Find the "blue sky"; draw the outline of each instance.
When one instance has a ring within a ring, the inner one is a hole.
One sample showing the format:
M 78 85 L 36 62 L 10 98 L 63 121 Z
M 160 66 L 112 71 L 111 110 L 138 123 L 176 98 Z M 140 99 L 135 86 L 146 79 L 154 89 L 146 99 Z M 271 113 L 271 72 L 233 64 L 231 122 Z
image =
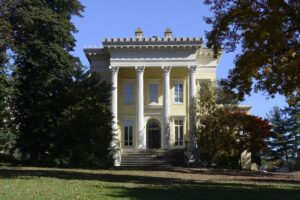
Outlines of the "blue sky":
M 123 37 L 133 37 L 135 29 L 138 27 L 142 28 L 146 37 L 157 36 L 163 36 L 163 33 L 167 26 L 171 28 L 175 37 L 202 37 L 205 41 L 205 32 L 211 28 L 204 22 L 203 17 L 211 15 L 208 6 L 202 4 L 203 0 L 80 0 L 85 7 L 85 11 L 82 18 L 75 17 L 72 20 L 79 31 L 75 36 L 77 41 L 75 50 L 73 54 L 79 57 L 84 65 L 90 66 L 83 52 L 83 47 L 90 45 L 101 45 L 102 38 Z M 252 93 L 251 96 L 247 97 L 243 104 L 248 104 L 253 106 L 251 112 L 256 115 L 263 117 L 269 112 L 272 107 L 276 105 L 282 107 L 287 106 L 283 97 L 278 95 L 273 99 L 268 98 L 260 93 L 258 94 Z M 237 52 L 227 54 L 223 53 L 217 69 L 217 79 L 225 78 L 230 70 L 234 65 L 233 60 Z

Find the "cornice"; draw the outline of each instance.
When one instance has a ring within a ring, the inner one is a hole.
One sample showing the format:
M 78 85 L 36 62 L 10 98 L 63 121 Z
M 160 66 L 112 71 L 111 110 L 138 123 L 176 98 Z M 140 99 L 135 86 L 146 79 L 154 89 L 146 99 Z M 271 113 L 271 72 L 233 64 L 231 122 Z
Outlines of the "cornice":
M 176 38 L 170 37 L 166 37 L 162 38 L 158 37 L 152 37 L 150 38 L 107 38 L 103 40 L 103 46 L 109 48 L 151 48 L 178 47 L 198 47 L 198 48 L 202 46 L 203 42 L 202 38 L 197 37 L 174 37 Z
M 97 47 L 85 47 L 83 50 L 89 61 L 90 63 L 91 61 L 91 59 L 96 59 L 94 58 L 98 59 L 103 60 L 108 60 L 110 59 L 110 55 L 108 51 L 106 51 L 108 50 L 103 48 Z

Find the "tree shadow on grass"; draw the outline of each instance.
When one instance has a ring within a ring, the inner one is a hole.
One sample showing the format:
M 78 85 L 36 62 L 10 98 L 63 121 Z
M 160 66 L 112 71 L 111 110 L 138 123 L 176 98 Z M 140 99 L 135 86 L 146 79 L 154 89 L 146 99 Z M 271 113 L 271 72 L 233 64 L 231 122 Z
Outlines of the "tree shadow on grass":
M 269 172 L 267 173 L 259 171 L 255 171 L 243 170 L 244 171 L 236 170 L 219 169 L 207 168 L 186 168 L 174 167 L 172 168 L 138 168 L 140 169 L 132 168 L 121 168 L 121 170 L 134 171 L 140 170 L 145 171 L 150 171 L 172 172 L 179 173 L 183 175 L 185 174 L 198 175 L 205 175 L 222 176 L 227 177 L 229 176 L 238 181 L 246 181 L 258 182 L 285 183 L 289 183 L 300 184 L 300 178 L 294 175 L 288 174 L 271 173 Z
M 271 172 L 265 173 L 266 172 L 257 171 L 243 170 L 243 171 L 231 169 L 225 169 L 205 168 L 185 168 L 181 167 L 161 168 L 156 168 L 150 167 L 148 168 L 140 168 L 144 171 L 164 171 L 180 173 L 187 174 L 193 174 L 214 175 L 220 175 L 237 176 L 258 177 L 266 177 L 270 178 L 274 177 L 281 178 L 293 178 L 296 176 L 287 174 L 269 173 Z M 123 170 L 131 170 L 136 171 L 137 169 L 133 167 L 134 168 L 123 168 Z
M 18 170 L 19 169 L 0 169 L 0 179 L 17 178 L 29 178 L 39 177 L 54 178 L 68 180 L 95 180 L 107 182 L 131 183 L 146 184 L 160 184 L 165 185 L 176 183 L 192 183 L 195 181 L 186 181 L 181 179 L 171 178 L 156 177 L 146 176 L 126 175 L 120 174 L 114 174 L 113 171 L 110 173 L 93 173 L 85 172 L 57 170 L 37 170 L 25 169 L 27 170 L 22 169 Z
M 258 185 L 251 183 L 230 183 L 226 182 L 222 183 L 217 183 L 209 181 L 200 181 L 186 180 L 175 178 L 145 176 L 141 176 L 126 174 L 114 174 L 114 171 L 105 171 L 105 173 L 91 173 L 84 171 L 61 170 L 41 169 L 43 170 L 35 169 L 0 169 L 0 179 L 20 178 L 29 179 L 37 177 L 54 178 L 66 180 L 93 180 L 105 182 L 116 183 L 112 185 L 110 184 L 106 186 L 112 193 L 107 195 L 113 198 L 119 198 L 146 199 L 212 199 L 249 200 L 261 200 L 269 199 L 273 200 L 280 199 L 286 199 L 291 200 L 300 198 L 300 186 L 291 186 L 288 188 L 277 188 L 273 185 Z M 91 183 L 91 187 L 97 187 L 97 184 Z M 128 183 L 136 183 L 128 187 Z
M 159 183 L 162 184 L 177 183 L 175 182 L 183 183 L 200 182 L 196 180 L 187 180 L 175 178 L 158 177 L 148 176 L 140 176 L 130 175 L 129 171 L 129 175 L 119 174 L 115 174 L 111 171 L 107 170 L 107 173 L 90 173 L 86 171 L 78 171 L 58 169 L 15 169 L 5 168 L 0 170 L 0 178 L 10 178 L 23 177 L 21 178 L 44 177 L 55 178 L 69 180 L 100 180 L 108 182 L 129 182 L 145 184 Z M 300 184 L 300 179 L 296 179 L 284 177 L 273 178 L 269 176 L 262 177 L 254 176 L 250 176 L 246 178 L 234 178 L 234 180 L 239 181 L 250 182 L 248 181 L 257 182 L 261 182 L 284 183 L 289 183 Z M 204 175 L 224 175 L 235 176 L 230 173 L 223 173 L 223 174 L 219 172 L 215 173 L 211 172 L 205 172 L 203 173 L 198 171 L 197 173 L 200 173 Z M 172 169 L 165 169 L 160 171 L 183 173 L 185 172 Z M 143 170 L 139 169 L 139 171 L 147 171 L 147 170 L 143 169 Z M 149 172 L 154 170 L 148 170 Z M 246 175 L 240 175 L 242 177 Z
M 271 188 L 264 186 L 246 185 L 226 183 L 218 183 L 202 182 L 204 183 L 186 184 L 175 184 L 166 186 L 138 187 L 133 188 L 115 187 L 111 188 L 121 192 L 114 193 L 109 195 L 114 198 L 125 198 L 142 200 L 163 199 L 171 199 L 175 200 L 180 199 L 190 199 L 213 200 L 221 199 L 240 200 L 280 200 L 284 199 L 293 200 L 299 199 L 300 195 L 300 190 L 287 190 Z

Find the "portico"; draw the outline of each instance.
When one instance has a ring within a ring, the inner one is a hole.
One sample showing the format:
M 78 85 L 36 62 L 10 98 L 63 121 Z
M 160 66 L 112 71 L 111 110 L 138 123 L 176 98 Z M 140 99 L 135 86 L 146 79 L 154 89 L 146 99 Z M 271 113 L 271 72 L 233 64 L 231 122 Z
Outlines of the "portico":
M 135 148 L 142 149 L 146 149 L 146 128 L 144 110 L 144 82 L 145 82 L 144 78 L 145 68 L 161 68 L 162 72 L 163 88 L 163 104 L 162 109 L 163 117 L 163 126 L 162 149 L 169 149 L 170 147 L 170 92 L 170 73 L 172 66 L 164 66 L 158 67 L 148 66 L 144 66 L 126 67 L 122 66 L 121 68 L 134 68 L 136 73 L 136 98 L 137 102 L 136 107 L 137 136 L 137 142 Z M 118 75 L 120 66 L 110 66 L 111 74 L 112 88 L 112 103 L 113 125 L 113 130 L 117 132 L 116 125 L 118 121 Z M 192 102 L 196 94 L 196 81 L 194 73 L 195 73 L 196 66 L 194 64 L 193 66 L 179 67 L 174 67 L 185 69 L 189 71 L 187 79 L 189 80 L 189 89 L 190 87 L 189 96 L 189 102 Z

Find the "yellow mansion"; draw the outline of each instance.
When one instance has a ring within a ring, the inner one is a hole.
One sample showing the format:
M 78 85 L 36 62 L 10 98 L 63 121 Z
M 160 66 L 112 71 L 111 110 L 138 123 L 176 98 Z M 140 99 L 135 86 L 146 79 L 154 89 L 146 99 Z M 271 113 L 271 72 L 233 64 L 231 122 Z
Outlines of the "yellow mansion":
M 212 50 L 207 48 L 203 47 L 203 42 L 201 38 L 180 37 L 173 37 L 171 30 L 167 28 L 163 37 L 154 36 L 149 38 L 145 37 L 141 29 L 137 29 L 134 38 L 108 38 L 103 40 L 103 47 L 90 47 L 83 49 L 91 65 L 91 70 L 101 73 L 104 78 L 112 84 L 112 101 L 111 108 L 113 116 L 113 134 L 115 138 L 113 145 L 117 146 L 119 150 L 115 158 L 116 167 L 122 163 L 122 152 L 145 151 L 153 149 L 168 150 L 181 150 L 190 148 L 193 143 L 193 134 L 189 134 L 189 109 L 191 102 L 203 82 L 212 81 L 216 80 L 216 68 L 220 58 L 214 58 Z

